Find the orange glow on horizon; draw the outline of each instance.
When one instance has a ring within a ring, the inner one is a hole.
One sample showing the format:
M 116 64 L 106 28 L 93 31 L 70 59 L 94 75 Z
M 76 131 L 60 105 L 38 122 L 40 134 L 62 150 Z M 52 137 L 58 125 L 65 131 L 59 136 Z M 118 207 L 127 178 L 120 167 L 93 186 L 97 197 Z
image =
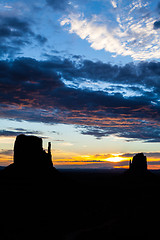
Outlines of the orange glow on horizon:
M 3 155 L 0 154 L 0 166 L 7 166 L 11 164 L 12 162 L 13 164 L 13 156 L 9 156 L 5 155 L 1 154 Z
M 59 150 L 52 150 L 52 160 L 53 164 L 55 167 L 62 166 L 69 167 L 72 165 L 76 166 L 77 164 L 77 167 L 81 165 L 82 167 L 86 165 L 95 167 L 116 168 L 121 168 L 128 169 L 129 167 L 129 162 L 132 157 L 122 157 L 125 155 L 122 153 L 105 153 L 97 154 L 93 155 L 88 153 L 89 154 L 82 155 L 74 152 L 70 152 Z M 13 151 L 10 155 L 8 150 L 5 151 L 5 149 L 1 149 L 0 152 L 0 166 L 6 166 L 12 163 L 13 163 Z M 148 168 L 149 170 L 153 170 L 160 169 L 160 159 L 158 158 L 149 157 L 147 158 Z M 12 137 L 7 137 L 9 138 L 0 138 L 0 142 L 5 142 L 7 148 L 7 145 L 10 144 L 13 139 Z

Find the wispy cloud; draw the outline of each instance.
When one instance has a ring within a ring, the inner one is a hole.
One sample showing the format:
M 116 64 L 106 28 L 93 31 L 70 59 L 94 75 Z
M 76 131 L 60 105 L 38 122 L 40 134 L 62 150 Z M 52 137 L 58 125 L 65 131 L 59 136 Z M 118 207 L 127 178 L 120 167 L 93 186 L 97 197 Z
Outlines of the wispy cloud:
M 112 3 L 113 8 L 117 8 L 117 1 L 113 0 L 111 0 L 111 5 Z
M 34 135 L 38 135 L 42 134 L 42 132 L 36 131 L 31 131 L 19 128 L 20 129 L 15 129 L 11 130 L 7 129 L 9 130 L 0 130 L 0 137 L 14 137 L 21 134 Z
M 111 25 L 111 20 L 106 18 L 106 16 L 101 16 L 95 15 L 90 18 L 85 17 L 85 15 L 77 13 L 78 14 L 72 13 L 60 21 L 61 26 L 65 26 L 69 33 L 73 34 L 77 34 L 81 39 L 86 40 L 90 43 L 91 47 L 96 50 L 101 50 L 103 49 L 107 52 L 113 53 L 113 56 L 121 55 L 122 56 L 131 56 L 135 60 L 157 59 L 160 58 L 160 39 L 158 23 L 155 15 L 150 13 L 149 8 L 149 3 L 140 0 L 138 1 L 131 1 L 131 3 L 124 4 L 120 1 L 111 0 L 112 7 L 116 9 L 114 13 L 114 20 Z
M 69 17 L 61 21 L 61 26 L 68 25 L 69 27 L 69 32 L 77 34 L 81 39 L 85 39 L 92 45 L 90 46 L 96 50 L 100 50 L 103 49 L 108 52 L 115 53 L 120 55 L 124 55 L 124 56 L 133 54 L 132 51 L 125 49 L 118 38 L 114 35 L 114 33 L 109 30 L 106 25 L 100 24 L 100 25 L 96 23 L 96 19 L 95 15 L 91 20 L 88 20 L 82 15 L 71 14 Z

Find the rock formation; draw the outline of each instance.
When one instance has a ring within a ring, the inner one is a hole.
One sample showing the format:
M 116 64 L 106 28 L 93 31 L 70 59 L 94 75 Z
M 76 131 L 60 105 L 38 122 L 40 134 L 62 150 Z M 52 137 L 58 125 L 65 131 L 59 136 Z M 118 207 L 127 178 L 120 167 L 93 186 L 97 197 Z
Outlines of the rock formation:
M 49 170 L 53 168 L 51 152 L 51 143 L 49 143 L 48 148 L 48 153 L 47 153 L 43 150 L 42 143 L 42 139 L 38 137 L 34 136 L 27 136 L 22 134 L 18 136 L 17 137 L 14 146 L 14 164 L 16 168 L 16 169 L 20 169 L 23 171 L 35 172 L 42 171 L 44 172 Z
M 143 153 L 139 153 L 137 154 L 133 157 L 132 162 L 130 159 L 130 163 L 129 172 L 130 172 L 136 175 L 141 175 L 146 173 L 147 171 L 147 160 Z

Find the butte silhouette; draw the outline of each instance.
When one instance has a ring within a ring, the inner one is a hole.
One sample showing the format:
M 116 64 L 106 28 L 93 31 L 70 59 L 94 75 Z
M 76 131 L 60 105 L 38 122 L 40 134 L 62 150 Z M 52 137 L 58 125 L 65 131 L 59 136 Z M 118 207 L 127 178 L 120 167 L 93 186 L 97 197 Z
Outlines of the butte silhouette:
M 22 134 L 18 136 L 17 135 L 14 146 L 14 163 L 5 168 L 5 172 L 9 174 L 20 175 L 27 175 L 32 177 L 36 176 L 40 176 L 39 177 L 43 174 L 48 175 L 59 172 L 53 167 L 51 151 L 51 144 L 49 141 L 48 146 L 48 152 L 45 151 L 42 146 L 42 138 L 35 136 L 27 136 L 23 134 Z
M 143 153 L 139 153 L 135 155 L 131 161 L 130 159 L 129 167 L 130 168 L 126 171 L 127 175 L 134 176 L 143 177 L 148 176 L 146 177 L 151 176 L 153 177 L 154 173 L 153 175 L 147 168 L 147 158 Z
M 143 153 L 139 153 L 134 156 L 132 162 L 130 159 L 130 171 L 136 174 L 142 174 L 147 172 L 147 160 L 146 155 L 145 157 Z

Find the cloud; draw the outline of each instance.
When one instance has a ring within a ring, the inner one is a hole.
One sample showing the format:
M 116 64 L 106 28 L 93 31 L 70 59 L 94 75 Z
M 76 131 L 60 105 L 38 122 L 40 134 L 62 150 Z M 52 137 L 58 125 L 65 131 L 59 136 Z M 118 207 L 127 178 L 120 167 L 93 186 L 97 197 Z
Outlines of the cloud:
M 150 14 L 149 3 L 145 3 L 134 1 L 130 5 L 124 1 L 110 1 L 115 11 L 111 20 L 110 15 L 106 17 L 107 16 L 103 14 L 99 15 L 95 15 L 91 18 L 85 17 L 84 13 L 71 13 L 61 19 L 60 24 L 71 34 L 75 34 L 79 36 L 82 40 L 86 40 L 94 50 L 104 50 L 113 54 L 113 56 L 121 55 L 122 56 L 129 56 L 136 60 L 160 59 L 160 38 L 158 30 L 160 22 L 156 21 L 156 16 Z
M 45 44 L 47 42 L 47 38 L 43 36 L 42 36 L 39 34 L 35 36 L 35 38 L 39 43 L 41 45 Z
M 150 157 L 148 158 L 160 159 L 160 152 L 144 152 L 144 155 L 148 157 L 146 158 Z M 138 153 L 125 153 L 120 156 L 122 157 L 131 158 L 132 157 Z
M 3 148 L 1 152 L 0 150 L 0 155 L 1 155 L 12 156 L 13 154 L 13 150 L 3 150 Z M 0 157 L 1 157 L 2 156 L 0 156 Z
M 81 131 L 81 134 L 86 135 L 90 135 L 96 137 L 97 139 L 101 139 L 102 137 L 106 137 L 111 135 L 115 135 L 114 136 L 126 139 L 126 141 L 134 141 L 153 142 L 160 142 L 160 127 L 152 125 L 152 123 L 146 124 L 142 122 L 139 121 L 139 124 L 134 123 L 130 123 L 126 121 L 126 124 L 121 124 L 119 120 L 119 122 L 117 121 L 115 125 L 112 121 L 111 124 L 107 127 L 103 127 L 87 126 L 83 127 Z
M 115 0 L 111 0 L 111 5 L 112 3 L 113 8 L 117 8 L 117 2 Z
M 22 58 L 16 60 L 12 62 L 5 61 L 1 61 L 0 64 L 1 80 L 0 78 L 1 96 L 1 100 L 7 103 L 12 102 L 12 104 L 20 104 L 28 106 L 39 106 L 39 99 L 40 95 L 47 96 L 47 92 L 51 92 L 55 87 L 59 86 L 63 86 L 63 83 L 59 80 L 59 76 L 50 68 L 45 63 L 37 61 L 33 59 Z
M 61 21 L 61 26 L 69 25 L 69 32 L 77 34 L 80 38 L 84 40 L 85 39 L 90 43 L 92 48 L 96 50 L 101 50 L 103 49 L 112 53 L 116 53 L 120 55 L 121 54 L 125 56 L 130 54 L 129 51 L 125 50 L 123 46 L 119 40 L 113 36 L 113 35 L 107 27 L 108 26 L 102 25 L 104 24 L 100 25 L 96 24 L 96 19 L 94 18 L 89 21 L 87 19 L 80 15 L 71 14 L 68 17 Z
M 42 122 L 54 124 L 58 123 L 71 124 L 78 126 L 79 131 L 85 135 L 90 135 L 99 139 L 105 137 L 112 135 L 123 138 L 129 141 L 160 142 L 160 127 L 159 122 L 160 118 L 159 95 L 159 88 L 160 68 L 159 63 L 151 62 L 144 62 L 136 65 L 132 64 L 128 64 L 124 66 L 111 65 L 100 62 L 94 62 L 77 58 L 79 60 L 64 59 L 54 56 L 45 61 L 39 61 L 29 58 L 19 58 L 12 61 L 0 61 L 0 87 L 1 91 L 0 98 L 0 117 L 11 119 Z M 99 83 L 100 79 L 102 87 L 90 89 L 87 85 L 87 80 L 94 84 Z M 124 95 L 123 90 L 124 86 L 129 91 L 132 89 L 136 94 L 139 88 L 139 95 Z M 103 88 L 105 83 L 109 84 L 109 88 Z M 11 132 L 1 132 L 1 134 L 14 134 Z M 68 80 L 73 87 L 67 85 Z M 83 88 L 81 85 L 83 81 Z
M 67 147 L 73 146 L 75 144 L 68 142 L 64 142 L 61 140 L 57 140 L 63 143 L 59 143 L 59 145 Z
M 20 53 L 22 48 L 27 45 L 32 45 L 34 41 L 35 42 L 37 41 L 38 43 L 42 45 L 42 44 L 46 43 L 47 39 L 39 34 L 35 34 L 32 30 L 31 23 L 30 25 L 29 21 L 23 20 L 17 17 L 7 16 L 0 16 L 0 42 L 1 40 L 0 47 L 0 56 L 3 57 L 8 55 L 9 56 L 13 56 L 18 53 Z
M 138 92 L 139 92 L 138 96 L 145 95 L 146 97 L 150 94 L 154 102 L 155 93 L 159 93 L 159 88 L 160 70 L 160 62 L 140 62 L 139 64 L 129 63 L 123 66 L 113 65 L 99 61 L 95 62 L 88 60 L 80 58 L 73 60 L 69 59 L 62 59 L 58 57 L 51 57 L 44 65 L 46 64 L 56 72 L 59 72 L 65 84 L 71 87 L 91 90 L 98 91 L 114 93 L 116 89 L 122 94 L 125 89 L 135 92 L 136 97 Z
M 30 29 L 30 27 L 28 23 L 15 17 L 2 17 L 1 15 L 1 23 L 0 27 L 1 31 L 0 32 L 0 36 L 1 38 L 16 37 L 21 37 L 25 35 L 23 34 L 33 34 Z
M 60 0 L 62 1 L 56 0 L 46 0 L 47 4 L 53 8 L 55 10 L 62 11 L 66 11 L 71 8 L 71 6 L 70 1 L 66 0 Z
M 84 163 L 80 162 L 82 163 L 77 164 L 77 162 L 73 162 L 72 165 L 69 160 L 68 162 L 64 162 L 65 164 L 63 165 L 63 162 L 58 163 L 57 161 L 56 166 L 57 167 L 60 169 L 72 169 L 76 168 L 77 169 L 81 169 L 82 167 L 83 171 L 85 169 L 89 170 L 87 169 L 101 169 L 105 170 L 103 169 L 113 168 L 113 163 L 105 162 L 89 162 L 91 163 L 87 164 L 88 161 Z
M 0 137 L 13 137 L 17 136 L 21 134 L 34 135 L 38 135 L 42 134 L 41 132 L 37 131 L 30 131 L 23 129 L 15 129 L 13 130 L 0 130 Z
M 160 13 L 160 2 L 158 2 L 156 10 L 158 13 L 159 15 Z
M 154 21 L 154 29 L 159 29 L 160 27 L 160 21 L 156 21 L 155 23 Z

